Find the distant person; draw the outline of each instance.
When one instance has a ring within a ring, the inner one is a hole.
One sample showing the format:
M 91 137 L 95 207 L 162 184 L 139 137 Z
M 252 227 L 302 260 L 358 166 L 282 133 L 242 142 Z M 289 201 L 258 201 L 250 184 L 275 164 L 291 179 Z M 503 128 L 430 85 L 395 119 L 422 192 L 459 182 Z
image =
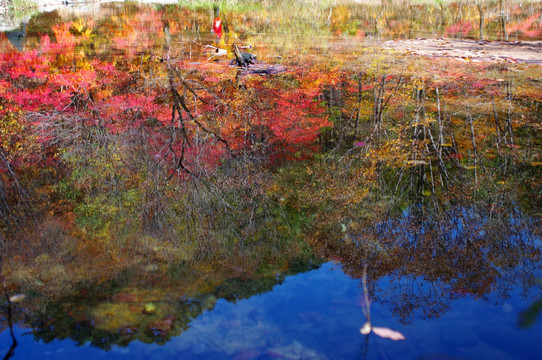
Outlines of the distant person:
M 219 15 L 219 7 L 215 5 L 214 10 L 214 17 L 212 29 L 211 31 L 215 34 L 217 39 L 221 39 L 222 37 L 222 21 Z

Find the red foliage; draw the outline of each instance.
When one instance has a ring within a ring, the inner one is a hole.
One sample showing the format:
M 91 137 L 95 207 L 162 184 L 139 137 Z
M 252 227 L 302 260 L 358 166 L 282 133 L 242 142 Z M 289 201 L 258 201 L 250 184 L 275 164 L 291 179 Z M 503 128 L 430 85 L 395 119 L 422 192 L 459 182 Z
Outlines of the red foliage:
M 144 128 L 151 158 L 160 161 L 168 160 L 174 170 L 181 153 L 187 166 L 210 169 L 219 165 L 225 157 L 256 146 L 255 142 L 248 140 L 257 128 L 265 133 L 265 143 L 271 160 L 308 157 L 316 147 L 316 139 L 322 128 L 331 126 L 315 98 L 321 92 L 322 80 L 319 76 L 310 76 L 301 70 L 293 75 L 301 85 L 286 90 L 270 86 L 266 77 L 245 78 L 246 86 L 251 89 L 251 95 L 236 87 L 227 86 L 236 72 L 222 63 L 184 59 L 173 65 L 180 71 L 191 75 L 192 84 L 200 83 L 196 98 L 185 92 L 190 109 L 190 116 L 183 111 L 183 120 L 178 119 L 178 115 L 172 120 L 172 99 L 168 83 L 150 86 L 145 83 L 145 72 L 140 72 L 140 56 L 133 50 L 147 43 L 147 35 L 123 29 L 125 36 L 112 37 L 118 48 L 124 48 L 122 58 L 96 58 L 88 60 L 83 50 L 76 49 L 83 46 L 94 23 L 68 23 L 53 26 L 54 41 L 47 35 L 41 36 L 39 48 L 30 51 L 0 54 L 0 82 L 1 96 L 9 107 L 24 114 L 35 113 L 43 116 L 32 116 L 33 125 L 41 127 L 41 121 L 51 122 L 78 119 L 87 126 L 99 125 L 114 135 Z M 152 34 L 162 32 L 158 13 L 152 12 L 141 16 L 130 23 L 130 27 L 153 26 Z M 42 131 L 35 136 L 39 143 L 49 146 L 51 135 Z M 205 89 L 213 89 L 219 85 L 228 89 L 218 96 Z M 162 64 L 158 70 L 165 77 L 167 64 Z M 183 136 L 170 136 L 175 129 L 182 130 Z
M 464 37 L 468 35 L 469 32 L 473 29 L 473 25 L 472 22 L 468 21 L 460 21 L 458 22 L 453 24 L 447 27 L 445 30 L 446 35 L 451 36 L 456 36 L 460 35 Z
M 540 21 L 536 21 L 541 17 L 541 13 L 537 13 L 519 23 L 515 24 L 509 26 L 506 31 L 508 34 L 512 34 L 518 32 L 524 35 L 529 38 L 536 38 L 542 35 L 542 24 Z

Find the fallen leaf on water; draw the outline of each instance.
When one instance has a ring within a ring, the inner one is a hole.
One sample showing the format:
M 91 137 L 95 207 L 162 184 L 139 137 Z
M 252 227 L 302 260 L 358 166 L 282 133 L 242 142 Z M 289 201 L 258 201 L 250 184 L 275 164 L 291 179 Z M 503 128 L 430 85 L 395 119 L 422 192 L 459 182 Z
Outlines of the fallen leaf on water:
M 151 314 L 155 313 L 156 309 L 156 306 L 152 303 L 147 303 L 146 305 L 145 303 L 144 311 L 142 311 L 146 314 Z
M 360 330 L 361 334 L 366 335 L 370 333 L 371 331 L 371 326 L 370 322 L 366 322 L 362 328 Z
M 376 327 L 372 327 L 372 332 L 381 337 L 386 338 L 393 340 L 405 340 L 405 339 L 404 335 L 399 332 L 392 330 L 388 328 Z
M 19 302 L 23 300 L 24 300 L 25 296 L 24 294 L 18 294 L 14 295 L 9 298 L 10 302 L 14 303 Z

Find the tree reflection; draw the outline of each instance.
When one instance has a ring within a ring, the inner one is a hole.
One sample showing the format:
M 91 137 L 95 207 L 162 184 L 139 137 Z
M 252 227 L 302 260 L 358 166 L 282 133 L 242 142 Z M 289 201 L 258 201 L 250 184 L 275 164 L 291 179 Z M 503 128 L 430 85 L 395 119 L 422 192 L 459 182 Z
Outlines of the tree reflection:
M 79 346 L 86 344 L 108 351 L 113 345 L 126 346 L 134 340 L 138 340 L 144 343 L 154 343 L 163 344 L 187 330 L 191 321 L 205 312 L 212 310 L 218 298 L 233 302 L 270 291 L 288 276 L 318 268 L 319 264 L 311 258 L 300 258 L 291 260 L 291 266 L 281 268 L 270 264 L 262 266 L 240 277 L 231 277 L 231 270 L 216 268 L 213 274 L 204 274 L 193 265 L 184 264 L 178 267 L 170 267 L 166 275 L 152 274 L 137 271 L 101 285 L 79 288 L 73 296 L 51 301 L 47 298 L 37 299 L 27 304 L 27 310 L 17 320 L 31 327 L 35 339 L 47 343 L 61 339 L 71 339 Z M 7 311 L 10 316 L 10 307 L 1 311 Z M 13 348 L 17 345 L 14 338 Z
M 131 11 L 97 21 L 78 19 L 52 26 L 49 34 L 30 40 L 31 52 L 2 54 L 0 89 L 3 141 L 0 150 L 0 232 L 9 236 L 10 247 L 3 246 L 13 285 L 42 294 L 15 319 L 32 327 L 35 337 L 46 342 L 68 338 L 104 349 L 134 341 L 162 344 L 185 331 L 193 319 L 214 306 L 218 298 L 233 302 L 271 290 L 289 274 L 309 270 L 319 265 L 310 254 L 341 263 L 346 273 L 360 280 L 367 266 L 368 292 L 378 301 L 389 305 L 404 323 L 418 315 L 428 318 L 444 315 L 454 300 L 465 297 L 505 299 L 518 284 L 529 288 L 539 261 L 540 209 L 540 91 L 534 75 L 509 75 L 520 70 L 502 65 L 473 64 L 461 68 L 457 62 L 368 56 L 310 56 L 288 53 L 288 73 L 240 78 L 222 62 L 209 61 L 197 39 L 210 26 L 206 13 L 179 8 L 151 8 L 129 5 Z M 273 31 L 286 30 L 286 44 L 260 50 L 286 52 L 299 34 L 309 33 L 312 41 L 302 49 L 310 51 L 315 35 L 360 34 L 355 17 L 370 23 L 376 37 L 410 33 L 408 27 L 379 28 L 399 10 L 384 6 L 363 15 L 347 7 L 302 9 L 310 19 L 329 19 L 315 28 L 310 21 L 281 19 L 289 6 L 269 15 L 223 14 L 256 43 L 272 21 Z M 234 35 L 215 14 L 211 41 L 233 41 Z M 34 225 L 15 232 L 21 213 L 34 214 L 31 204 L 41 211 Z M 524 314 L 525 325 L 541 310 L 538 301 Z M 12 308 L 8 298 L 4 322 L 12 329 Z M 441 6 L 440 28 L 446 23 L 446 10 Z M 459 36 L 473 35 L 453 27 Z
M 410 322 L 417 313 L 423 317 L 438 317 L 445 313 L 453 300 L 464 297 L 506 299 L 517 285 L 528 289 L 534 280 L 534 274 L 540 261 L 540 250 L 536 244 L 538 237 L 533 232 L 540 224 L 521 212 L 514 204 L 509 204 L 499 215 L 487 213 L 486 208 L 477 206 L 457 207 L 444 212 L 419 206 L 407 208 L 399 218 L 388 218 L 349 236 L 348 240 L 338 240 L 332 247 L 328 244 L 320 248 L 327 257 L 338 259 L 348 274 L 361 280 L 363 264 L 368 264 L 368 282 L 371 294 L 377 301 L 389 304 L 395 315 L 404 322 Z
M 6 301 L 7 305 L 0 307 L 2 309 L 2 313 L 6 314 L 5 320 L 2 318 L 2 322 L 6 321 L 8 326 L 10 335 L 12 342 L 11 346 L 6 354 L 3 359 L 7 360 L 15 355 L 15 349 L 18 345 L 13 329 L 13 305 L 7 289 L 4 277 L 1 273 L 3 262 L 2 256 L 0 254 L 0 276 L 2 284 L 2 288 Z

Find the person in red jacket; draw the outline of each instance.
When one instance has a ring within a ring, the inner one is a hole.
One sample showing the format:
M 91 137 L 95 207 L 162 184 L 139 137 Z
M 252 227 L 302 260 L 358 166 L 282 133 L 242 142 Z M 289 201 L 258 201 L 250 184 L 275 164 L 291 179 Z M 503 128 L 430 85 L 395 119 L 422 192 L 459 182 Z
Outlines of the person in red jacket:
M 217 7 L 214 8 L 214 13 L 215 15 L 212 28 L 212 32 L 214 32 L 218 40 L 219 39 L 222 37 L 222 21 L 220 17 L 219 16 L 219 8 Z

